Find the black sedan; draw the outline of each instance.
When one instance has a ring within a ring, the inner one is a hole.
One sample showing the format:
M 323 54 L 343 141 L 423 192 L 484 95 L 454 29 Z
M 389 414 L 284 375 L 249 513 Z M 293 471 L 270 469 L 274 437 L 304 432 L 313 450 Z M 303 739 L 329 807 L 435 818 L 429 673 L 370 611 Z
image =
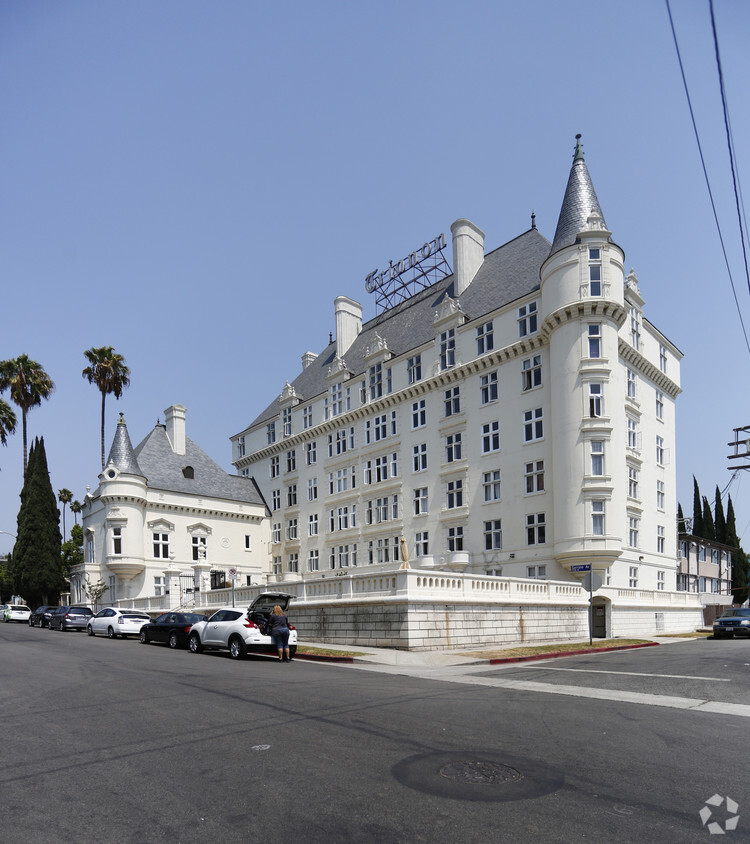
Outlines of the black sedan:
M 152 622 L 142 626 L 140 632 L 140 642 L 146 644 L 153 642 L 167 643 L 170 648 L 187 647 L 190 630 L 193 624 L 207 620 L 207 616 L 193 613 L 176 612 L 172 611 L 164 613 Z
M 42 605 L 34 610 L 29 617 L 29 626 L 42 628 L 49 626 L 49 620 L 52 612 L 53 612 L 58 608 L 55 606 Z

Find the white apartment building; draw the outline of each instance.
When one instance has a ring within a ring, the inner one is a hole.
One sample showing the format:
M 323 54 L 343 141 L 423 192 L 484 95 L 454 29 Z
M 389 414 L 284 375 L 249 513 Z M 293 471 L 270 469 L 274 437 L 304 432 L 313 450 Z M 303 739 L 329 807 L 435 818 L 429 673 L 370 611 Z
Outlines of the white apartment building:
M 680 351 L 646 317 L 639 282 L 607 227 L 584 158 L 579 136 L 553 242 L 533 227 L 498 248 L 485 253 L 485 234 L 468 219 L 452 224 L 452 271 L 421 289 L 404 293 L 400 285 L 408 268 L 418 275 L 421 260 L 441 245 L 440 237 L 383 273 L 367 276 L 367 288 L 386 298 L 384 310 L 363 324 L 363 305 L 345 295 L 335 299 L 336 336 L 318 353 L 302 354 L 302 370 L 291 375 L 278 396 L 243 430 L 232 437 L 233 462 L 239 473 L 254 478 L 270 509 L 273 574 L 286 580 L 317 577 L 332 570 L 393 569 L 403 564 L 402 535 L 411 568 L 578 582 L 588 565 L 612 588 L 673 592 L 676 588 L 675 400 L 680 391 Z

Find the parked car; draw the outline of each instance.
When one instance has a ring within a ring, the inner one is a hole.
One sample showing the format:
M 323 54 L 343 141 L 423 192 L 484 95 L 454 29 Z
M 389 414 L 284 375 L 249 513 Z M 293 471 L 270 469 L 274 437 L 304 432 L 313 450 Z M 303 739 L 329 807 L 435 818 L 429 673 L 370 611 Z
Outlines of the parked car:
M 150 616 L 144 612 L 135 610 L 128 610 L 111 607 L 106 607 L 89 619 L 86 627 L 88 635 L 105 634 L 110 638 L 115 638 L 119 636 L 126 638 L 130 635 L 138 635 L 143 625 L 151 621 Z
M 268 619 L 274 606 L 278 604 L 285 613 L 293 596 L 281 593 L 266 592 L 259 595 L 253 602 L 248 609 L 225 607 L 213 614 L 208 620 L 194 624 L 189 635 L 188 645 L 190 652 L 199 653 L 205 649 L 228 649 L 231 657 L 235 659 L 243 659 L 248 651 L 277 654 L 272 638 L 267 631 Z M 297 630 L 292 626 L 290 630 L 289 643 L 290 654 L 292 658 L 296 652 L 297 640 Z
M 49 626 L 49 619 L 51 614 L 56 610 L 57 606 L 42 605 L 44 606 L 37 607 L 30 615 L 28 622 L 31 627 L 35 626 L 41 628 Z
M 63 632 L 70 630 L 85 630 L 88 622 L 94 613 L 90 608 L 82 606 L 73 606 L 65 605 L 56 608 L 50 616 L 48 625 L 49 629 L 57 629 Z
M 208 620 L 208 616 L 195 613 L 188 613 L 171 611 L 162 614 L 150 623 L 143 625 L 140 630 L 140 642 L 146 644 L 153 642 L 167 643 L 170 648 L 187 647 L 191 628 L 194 624 Z
M 28 622 L 31 612 L 30 608 L 24 605 L 10 604 L 6 606 L 4 621 L 7 622 Z
M 713 626 L 713 634 L 714 638 L 718 638 L 740 636 L 750 637 L 750 608 L 731 608 L 724 611 L 721 616 L 714 621 Z

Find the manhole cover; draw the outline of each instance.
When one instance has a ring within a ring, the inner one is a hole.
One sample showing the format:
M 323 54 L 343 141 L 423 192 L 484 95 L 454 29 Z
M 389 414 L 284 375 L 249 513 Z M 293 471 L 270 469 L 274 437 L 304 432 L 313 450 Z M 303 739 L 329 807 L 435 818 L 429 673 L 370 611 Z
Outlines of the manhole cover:
M 468 761 L 450 762 L 440 768 L 440 774 L 444 777 L 455 782 L 474 784 L 501 784 L 518 781 L 522 778 L 522 774 L 512 767 L 494 762 L 473 760 L 475 761 Z

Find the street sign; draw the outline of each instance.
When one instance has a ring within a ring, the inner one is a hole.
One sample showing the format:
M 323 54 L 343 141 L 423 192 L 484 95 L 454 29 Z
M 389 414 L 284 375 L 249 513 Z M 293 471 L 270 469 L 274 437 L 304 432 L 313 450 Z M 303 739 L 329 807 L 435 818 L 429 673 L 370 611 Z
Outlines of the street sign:
M 591 564 L 585 564 L 583 565 L 575 565 L 571 566 L 570 571 L 573 572 L 587 572 L 591 570 Z
M 232 580 L 235 580 L 237 576 L 237 569 L 233 567 L 228 569 L 229 578 Z
M 593 573 L 586 573 L 582 579 L 582 586 L 584 590 L 591 592 L 596 592 L 604 584 L 601 576 L 595 572 Z

